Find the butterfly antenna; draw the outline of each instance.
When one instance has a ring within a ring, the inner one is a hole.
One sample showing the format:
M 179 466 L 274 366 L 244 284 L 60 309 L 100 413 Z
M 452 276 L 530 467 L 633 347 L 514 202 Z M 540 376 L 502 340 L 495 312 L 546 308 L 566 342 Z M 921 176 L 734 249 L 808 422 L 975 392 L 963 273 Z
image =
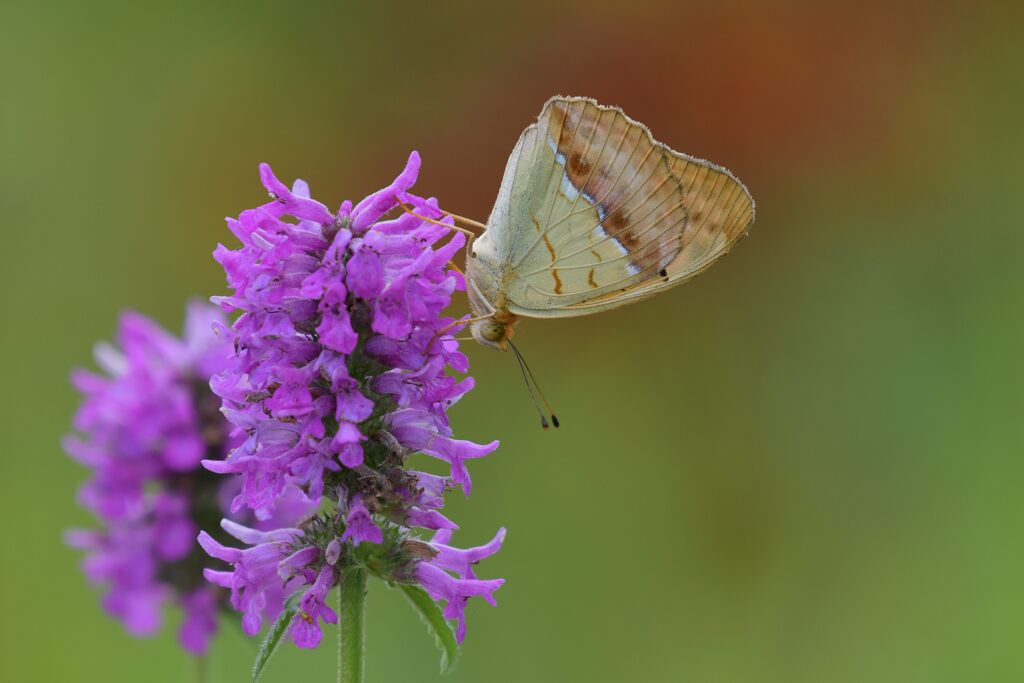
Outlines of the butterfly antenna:
M 541 425 L 544 430 L 549 429 L 549 423 L 547 418 L 539 403 L 527 374 L 525 362 L 519 351 L 515 346 L 510 344 L 518 361 L 519 366 L 530 396 L 541 419 Z
M 541 417 L 541 424 L 544 429 L 548 429 L 548 421 L 537 399 L 538 394 L 542 403 L 551 417 L 551 423 L 557 429 L 560 425 L 558 419 L 542 392 L 533 374 L 521 353 L 512 341 L 507 340 L 517 359 L 529 392 Z M 536 396 L 534 393 L 534 388 L 536 388 Z

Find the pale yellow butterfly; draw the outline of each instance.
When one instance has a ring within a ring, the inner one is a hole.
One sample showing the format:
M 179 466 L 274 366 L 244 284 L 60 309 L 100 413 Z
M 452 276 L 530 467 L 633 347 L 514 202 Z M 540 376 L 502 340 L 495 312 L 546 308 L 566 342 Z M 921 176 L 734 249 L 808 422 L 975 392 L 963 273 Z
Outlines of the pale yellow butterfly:
M 484 232 L 467 246 L 467 289 L 473 314 L 471 332 L 479 343 L 505 350 L 518 318 L 559 318 L 597 313 L 645 299 L 694 277 L 722 256 L 748 231 L 755 217 L 754 201 L 745 186 L 725 168 L 680 153 L 655 140 L 646 126 L 626 116 L 620 108 L 601 105 L 588 97 L 555 97 L 547 101 L 536 122 L 525 129 L 509 158 L 497 198 Z
M 672 150 L 654 139 L 646 126 L 626 116 L 620 108 L 601 105 L 589 98 L 557 96 L 545 103 L 537 122 L 527 127 L 510 155 L 496 201 L 486 225 L 450 214 L 485 231 L 467 245 L 467 289 L 473 317 L 453 325 L 470 324 L 473 337 L 483 345 L 516 352 L 528 386 L 536 383 L 511 340 L 518 319 L 571 317 L 601 312 L 644 299 L 690 279 L 724 255 L 748 231 L 755 217 L 754 201 L 745 186 L 725 168 Z M 548 423 L 538 404 L 543 427 Z

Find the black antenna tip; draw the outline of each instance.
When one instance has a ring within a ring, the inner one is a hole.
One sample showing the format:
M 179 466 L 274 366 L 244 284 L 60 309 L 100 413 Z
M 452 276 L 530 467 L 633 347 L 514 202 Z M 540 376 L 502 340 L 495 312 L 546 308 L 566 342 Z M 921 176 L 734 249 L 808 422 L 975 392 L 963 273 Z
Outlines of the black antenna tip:
M 556 415 L 552 414 L 551 417 L 551 421 L 554 427 L 558 428 L 560 425 L 559 421 Z

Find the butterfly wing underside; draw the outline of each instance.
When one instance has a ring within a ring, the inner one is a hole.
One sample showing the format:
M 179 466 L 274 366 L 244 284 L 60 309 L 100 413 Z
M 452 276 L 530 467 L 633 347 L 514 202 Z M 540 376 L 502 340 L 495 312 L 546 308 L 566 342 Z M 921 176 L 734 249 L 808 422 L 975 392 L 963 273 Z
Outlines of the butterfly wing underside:
M 748 230 L 754 215 L 753 201 L 745 187 L 725 169 L 678 153 L 653 140 L 647 128 L 627 117 L 619 108 L 605 107 L 587 98 L 554 98 L 546 104 L 537 122 L 525 130 L 510 158 L 486 233 L 474 244 L 478 290 L 489 304 L 526 317 L 565 317 L 597 312 L 643 299 L 696 275 L 721 256 Z

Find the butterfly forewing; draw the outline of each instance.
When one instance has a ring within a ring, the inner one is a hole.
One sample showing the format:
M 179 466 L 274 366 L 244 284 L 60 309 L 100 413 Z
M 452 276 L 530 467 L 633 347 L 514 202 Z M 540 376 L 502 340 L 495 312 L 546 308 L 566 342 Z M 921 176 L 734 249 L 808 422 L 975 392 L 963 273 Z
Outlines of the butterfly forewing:
M 670 262 L 681 246 L 678 224 L 685 222 L 682 194 L 660 149 L 656 148 L 643 128 L 634 125 L 617 109 L 600 107 L 587 99 L 551 100 L 539 119 L 530 152 L 523 150 L 522 157 L 531 159 L 533 166 L 519 164 L 514 186 L 535 188 L 509 213 L 511 233 L 523 235 L 508 255 L 513 276 L 508 283 L 509 301 L 516 306 L 538 310 L 566 306 L 638 283 Z M 532 226 L 532 230 L 516 229 L 521 225 Z

